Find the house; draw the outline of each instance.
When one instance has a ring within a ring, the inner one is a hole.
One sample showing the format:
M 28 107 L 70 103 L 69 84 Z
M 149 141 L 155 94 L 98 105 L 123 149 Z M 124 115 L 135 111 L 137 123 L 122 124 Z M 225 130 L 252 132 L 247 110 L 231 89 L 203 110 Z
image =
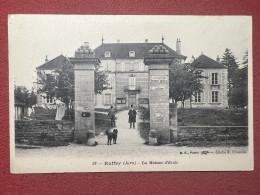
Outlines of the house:
M 40 66 L 36 68 L 37 72 L 37 75 L 40 73 L 43 73 L 47 75 L 50 74 L 55 74 L 55 70 L 61 69 L 62 65 L 66 64 L 68 63 L 72 65 L 70 61 L 65 57 L 63 55 L 59 55 L 59 56 L 49 61 L 46 55 L 45 63 Z M 56 105 L 55 102 L 56 102 L 55 98 L 46 96 L 43 94 L 37 94 L 37 106 L 40 107 L 46 107 L 52 109 L 56 109 Z M 40 87 L 40 84 L 38 84 L 37 85 L 37 91 Z M 38 83 L 39 79 L 40 79 L 38 75 L 37 77 L 37 83 Z
M 190 64 L 194 66 L 198 69 L 202 71 L 201 75 L 205 77 L 201 80 L 201 81 L 204 86 L 204 88 L 202 92 L 196 92 L 193 97 L 192 99 L 191 106 L 194 107 L 215 107 L 224 108 L 228 107 L 228 98 L 227 94 L 228 92 L 227 77 L 228 73 L 227 71 L 227 67 L 220 63 L 219 60 L 219 56 L 216 61 L 203 54 L 196 59 Z M 185 101 L 185 106 L 183 107 L 190 107 L 190 101 L 188 100 L 189 101 Z
M 186 57 L 180 54 L 180 39 L 177 40 L 177 47 L 178 53 L 168 46 L 162 42 L 163 43 L 148 43 L 147 38 L 144 43 L 103 43 L 94 50 L 95 56 L 99 58 L 101 62 L 101 69 L 107 73 L 108 77 L 108 83 L 107 88 L 109 89 L 103 91 L 102 94 L 97 94 L 95 98 L 96 107 L 105 108 L 110 106 L 114 106 L 117 108 L 129 108 L 131 105 L 148 107 L 149 100 L 148 91 L 148 67 L 144 63 L 144 58 L 148 57 L 150 51 L 153 47 L 157 45 L 161 45 L 169 51 L 169 55 L 176 57 L 176 59 L 184 61 Z

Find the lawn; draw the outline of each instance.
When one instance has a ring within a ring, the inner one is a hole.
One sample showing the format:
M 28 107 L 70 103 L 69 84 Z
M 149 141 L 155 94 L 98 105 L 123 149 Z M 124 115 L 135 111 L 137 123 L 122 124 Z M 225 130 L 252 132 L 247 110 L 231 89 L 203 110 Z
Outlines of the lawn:
M 190 108 L 192 109 L 179 108 L 178 111 L 178 126 L 247 126 L 248 124 L 248 109 L 232 109 L 200 108 Z

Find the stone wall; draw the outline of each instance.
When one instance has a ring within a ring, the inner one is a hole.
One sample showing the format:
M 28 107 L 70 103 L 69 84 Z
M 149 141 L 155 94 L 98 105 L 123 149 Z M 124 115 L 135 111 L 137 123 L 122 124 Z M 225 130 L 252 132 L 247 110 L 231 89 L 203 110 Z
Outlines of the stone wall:
M 15 121 L 15 143 L 18 144 L 34 145 L 39 146 L 58 146 L 67 145 L 71 142 L 73 142 L 74 124 L 73 122 L 65 121 L 57 121 L 51 120 L 47 121 L 29 120 L 22 120 L 18 121 L 19 120 Z
M 178 142 L 174 145 L 178 146 L 199 147 L 216 147 L 221 146 L 219 147 L 232 146 L 248 146 L 248 127 L 234 127 L 236 126 L 224 127 L 213 126 L 211 127 L 203 126 L 199 127 L 199 126 L 195 127 L 187 126 L 178 126 Z M 138 128 L 141 137 L 146 141 L 148 140 L 149 131 L 150 127 L 150 123 L 146 122 L 140 122 Z
M 178 127 L 178 146 L 202 147 L 233 146 L 247 146 L 248 144 L 248 127 L 216 127 L 218 126 L 208 127 L 205 126 L 201 127 L 186 127 L 182 126 L 184 127 Z

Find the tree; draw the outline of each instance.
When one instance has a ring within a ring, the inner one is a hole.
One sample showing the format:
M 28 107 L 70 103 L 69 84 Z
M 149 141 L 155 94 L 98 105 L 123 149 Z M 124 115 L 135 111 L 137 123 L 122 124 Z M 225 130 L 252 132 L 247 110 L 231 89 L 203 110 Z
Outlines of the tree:
M 71 103 L 75 98 L 74 72 L 73 67 L 73 65 L 67 60 L 65 58 L 60 69 L 55 70 L 52 74 L 45 74 L 45 72 L 39 71 L 38 72 L 38 78 L 39 76 L 38 82 L 39 86 L 38 93 L 41 93 L 45 98 L 48 97 L 55 98 L 66 104 L 67 110 L 68 108 L 69 117 L 70 119 L 70 105 Z M 104 85 L 106 82 L 106 76 L 104 72 L 99 70 L 99 66 L 98 64 L 95 68 L 95 91 L 96 93 L 100 93 L 105 89 Z
M 236 76 L 236 72 L 238 68 L 238 63 L 235 61 L 237 60 L 235 56 L 233 55 L 231 50 L 227 48 L 226 49 L 222 57 L 222 59 L 221 63 L 227 67 L 228 69 L 228 99 L 229 97 L 228 103 L 230 108 L 232 104 L 231 99 L 232 101 L 231 95 L 232 93 L 234 80 Z
M 243 66 L 241 69 L 237 69 L 234 75 L 233 82 L 232 90 L 230 93 L 230 106 L 233 107 L 239 107 L 243 108 L 248 105 L 248 51 L 246 51 L 243 58 L 243 63 L 242 61 Z
M 107 89 L 106 88 L 107 80 L 107 74 L 105 74 L 105 72 L 100 70 L 100 65 L 96 65 L 95 67 L 94 76 L 95 82 L 94 80 L 95 84 L 95 93 L 97 94 L 101 94 L 103 90 Z
M 182 103 L 182 107 L 184 107 L 184 104 L 185 100 L 191 99 L 195 92 L 201 92 L 203 88 L 203 83 L 202 85 L 201 79 L 205 77 L 201 75 L 202 71 L 197 69 L 196 70 L 195 64 L 182 64 L 178 62 L 174 62 L 170 67 L 169 81 L 170 81 L 169 85 L 170 87 L 169 94 L 170 98 L 172 98 L 176 101 L 181 101 Z
M 15 85 L 14 90 L 15 103 L 20 103 L 27 107 L 32 107 L 32 105 L 35 105 L 37 101 L 37 96 L 35 92 L 33 90 L 29 91 L 26 87 L 22 86 L 16 86 Z

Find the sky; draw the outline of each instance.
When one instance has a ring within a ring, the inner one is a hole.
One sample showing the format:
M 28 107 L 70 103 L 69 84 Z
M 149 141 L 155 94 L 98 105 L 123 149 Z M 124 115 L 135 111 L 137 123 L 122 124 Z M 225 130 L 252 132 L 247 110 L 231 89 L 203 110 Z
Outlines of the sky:
M 9 15 L 8 24 L 9 66 L 10 84 L 14 82 L 17 86 L 25 86 L 30 89 L 36 80 L 36 67 L 44 64 L 46 56 L 50 60 L 62 54 L 68 57 L 73 57 L 75 50 L 85 42 L 89 42 L 91 48 L 94 49 L 101 44 L 102 35 L 103 33 L 104 43 L 116 43 L 118 39 L 122 43 L 144 43 L 146 38 L 150 42 L 160 43 L 164 36 L 164 43 L 176 51 L 176 41 L 179 37 L 181 41 L 181 53 L 187 57 L 188 62 L 192 56 L 197 57 L 203 53 L 212 59 L 216 59 L 217 55 L 222 56 L 226 48 L 229 48 L 241 63 L 245 51 L 249 50 L 249 56 L 252 55 L 252 18 L 249 16 L 144 16 L 129 16 L 87 15 Z

